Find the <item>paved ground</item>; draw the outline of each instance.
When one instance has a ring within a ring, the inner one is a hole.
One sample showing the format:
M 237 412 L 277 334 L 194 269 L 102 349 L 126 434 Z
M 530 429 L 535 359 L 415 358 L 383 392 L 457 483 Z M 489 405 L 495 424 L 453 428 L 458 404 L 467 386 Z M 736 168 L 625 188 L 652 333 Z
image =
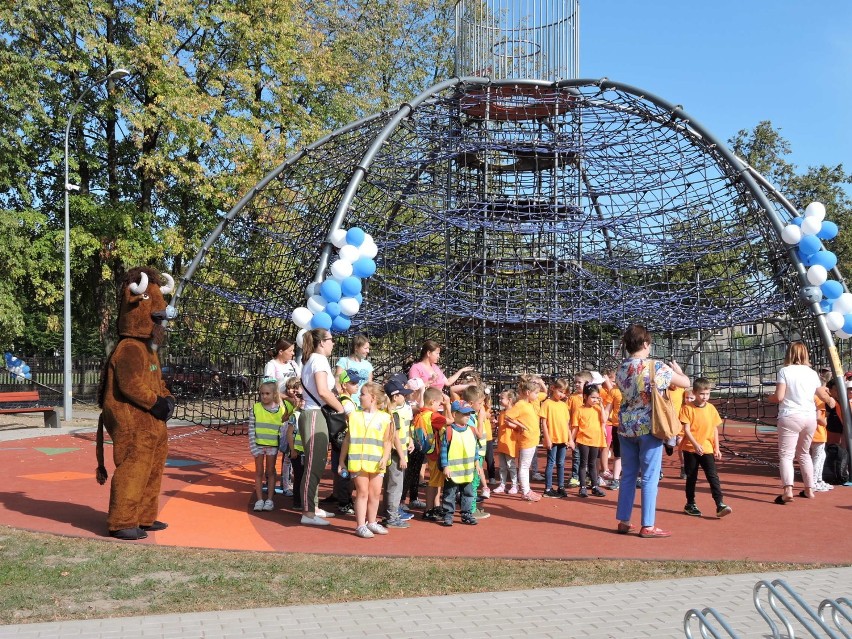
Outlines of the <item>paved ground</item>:
M 605 639 L 685 637 L 683 619 L 689 609 L 711 607 L 718 611 L 740 638 L 771 637 L 769 624 L 755 611 L 751 593 L 757 581 L 782 578 L 800 594 L 814 611 L 825 597 L 852 596 L 852 567 L 768 574 L 752 574 L 594 586 L 375 601 L 338 604 L 35 624 L 0 627 L 0 639 L 84 639 L 129 637 L 154 638 L 202 637 L 206 639 L 306 637 L 329 638 L 370 637 L 515 638 L 545 637 Z M 798 637 L 809 636 L 790 614 Z M 693 637 L 701 636 L 694 620 L 691 627 Z M 724 638 L 729 636 L 718 624 L 714 626 Z M 761 598 L 768 610 L 765 589 Z

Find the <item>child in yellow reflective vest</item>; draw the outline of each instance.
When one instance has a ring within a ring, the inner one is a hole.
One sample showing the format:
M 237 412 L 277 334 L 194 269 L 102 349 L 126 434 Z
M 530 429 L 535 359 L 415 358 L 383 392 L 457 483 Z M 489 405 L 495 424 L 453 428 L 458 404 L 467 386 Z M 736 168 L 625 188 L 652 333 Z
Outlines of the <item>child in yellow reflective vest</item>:
M 376 520 L 382 491 L 384 475 L 390 458 L 392 442 L 392 434 L 391 417 L 386 411 L 388 399 L 381 386 L 376 383 L 365 383 L 361 390 L 360 397 L 362 410 L 350 413 L 348 419 L 348 429 L 340 453 L 340 460 L 347 460 L 347 468 L 340 463 L 337 469 L 338 473 L 348 473 L 354 480 L 356 492 L 354 505 L 356 521 L 356 534 L 363 538 L 372 538 L 375 534 L 384 535 L 389 531 Z
M 249 417 L 249 446 L 255 461 L 255 492 L 256 500 L 253 511 L 271 511 L 275 508 L 271 497 L 276 481 L 275 465 L 278 452 L 280 431 L 282 427 L 284 412 L 280 404 L 278 385 L 274 378 L 263 378 L 258 391 L 260 401 L 254 404 Z M 264 476 L 269 488 L 268 498 L 264 500 L 263 491 Z
M 476 411 L 472 407 L 459 401 L 454 401 L 451 405 L 453 422 L 443 429 L 440 456 L 440 467 L 445 479 L 443 491 L 444 526 L 452 526 L 457 492 L 461 489 L 461 520 L 463 524 L 476 525 L 478 521 L 471 512 L 474 502 L 473 479 L 478 470 L 477 454 L 479 445 L 476 434 L 469 424 L 470 416 Z

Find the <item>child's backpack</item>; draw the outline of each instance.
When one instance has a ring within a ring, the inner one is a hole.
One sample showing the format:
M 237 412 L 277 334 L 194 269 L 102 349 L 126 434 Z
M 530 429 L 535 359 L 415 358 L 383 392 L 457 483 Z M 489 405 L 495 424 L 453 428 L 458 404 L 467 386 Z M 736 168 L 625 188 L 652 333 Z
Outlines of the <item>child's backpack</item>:
M 825 463 L 824 463 L 822 480 L 830 484 L 838 485 L 846 483 L 849 479 L 850 474 L 849 461 L 849 455 L 846 449 L 837 444 L 827 444 L 825 448 Z

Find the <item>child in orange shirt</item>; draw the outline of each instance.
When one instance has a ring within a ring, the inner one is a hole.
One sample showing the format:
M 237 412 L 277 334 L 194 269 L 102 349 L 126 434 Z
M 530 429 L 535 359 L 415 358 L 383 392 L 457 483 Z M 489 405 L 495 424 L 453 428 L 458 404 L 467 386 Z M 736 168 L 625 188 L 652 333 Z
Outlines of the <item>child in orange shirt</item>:
M 602 406 L 599 387 L 595 384 L 586 384 L 583 390 L 583 404 L 571 416 L 571 428 L 575 443 L 580 452 L 579 482 L 580 486 L 578 495 L 583 498 L 589 497 L 586 486 L 587 472 L 591 479 L 592 495 L 600 497 L 605 496 L 605 492 L 598 486 L 598 467 L 597 462 L 600 450 L 606 446 L 605 425 L 609 417 L 609 408 Z
M 564 481 L 564 466 L 567 448 L 574 449 L 574 443 L 569 427 L 570 413 L 567 405 L 564 400 L 568 385 L 564 380 L 558 379 L 551 384 L 549 397 L 541 404 L 540 413 L 540 425 L 548 455 L 545 477 L 545 491 L 541 494 L 545 497 L 556 498 L 566 497 Z M 553 490 L 552 477 L 554 466 L 557 470 L 557 489 Z
M 718 519 L 731 513 L 731 508 L 724 504 L 721 488 L 714 461 L 721 458 L 718 435 L 718 427 L 721 423 L 721 419 L 716 409 L 709 401 L 712 384 L 707 378 L 696 378 L 693 385 L 695 399 L 693 403 L 684 405 L 680 412 L 680 420 L 684 427 L 684 438 L 680 445 L 683 451 L 686 474 L 686 495 L 687 503 L 683 511 L 688 515 L 700 517 L 701 513 L 695 502 L 695 490 L 699 465 L 703 470 L 711 489 L 711 494 L 716 505 L 716 515 Z
M 586 385 L 592 381 L 592 375 L 590 371 L 585 370 L 576 374 L 573 379 L 574 387 L 574 392 L 569 396 L 565 400 L 569 408 L 571 423 L 573 423 L 573 417 L 575 413 L 583 404 L 583 390 Z M 580 453 L 579 448 L 575 446 L 572 457 L 572 474 L 568 484 L 569 487 L 576 487 L 580 485 L 579 475 L 580 463 Z
M 530 477 L 530 465 L 540 438 L 540 432 L 539 415 L 533 403 L 538 398 L 539 384 L 529 379 L 522 378 L 519 384 L 518 391 L 519 400 L 505 412 L 505 422 L 518 431 L 518 445 L 519 449 L 518 458 L 518 477 L 523 498 L 527 501 L 535 502 L 540 501 L 541 496 L 530 489 L 529 483 Z
M 607 486 L 611 489 L 617 489 L 620 475 L 620 450 L 618 436 L 613 437 L 613 433 L 617 433 L 618 421 L 618 416 L 622 399 L 622 394 L 615 384 L 615 368 L 608 368 L 603 370 L 603 377 L 607 383 L 600 385 L 601 404 L 609 408 L 609 419 L 605 425 L 607 447 L 602 450 L 599 465 L 601 478 L 611 481 Z M 614 460 L 612 473 L 609 469 L 610 449 Z
M 834 486 L 823 481 L 823 470 L 826 456 L 825 449 L 827 438 L 827 414 L 825 402 L 819 397 L 815 395 L 814 400 L 817 410 L 817 426 L 811 443 L 810 452 L 812 458 L 814 470 L 814 491 L 823 492 L 833 489 Z
M 501 494 L 505 492 L 512 495 L 517 494 L 518 490 L 516 461 L 517 455 L 517 437 L 515 428 L 505 422 L 505 413 L 517 402 L 517 393 L 511 389 L 500 392 L 499 401 L 502 410 L 498 418 L 498 432 L 497 455 L 499 462 L 499 485 L 492 490 L 492 494 Z M 506 491 L 507 476 L 511 481 L 511 487 Z

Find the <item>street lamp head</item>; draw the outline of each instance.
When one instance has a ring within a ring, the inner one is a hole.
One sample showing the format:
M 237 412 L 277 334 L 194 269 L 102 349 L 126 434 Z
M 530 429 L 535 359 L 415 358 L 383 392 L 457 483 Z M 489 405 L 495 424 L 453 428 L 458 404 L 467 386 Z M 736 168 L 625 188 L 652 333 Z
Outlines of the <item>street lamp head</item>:
M 125 77 L 130 75 L 130 71 L 126 69 L 122 68 L 116 68 L 106 77 L 109 79 L 117 80 Z

